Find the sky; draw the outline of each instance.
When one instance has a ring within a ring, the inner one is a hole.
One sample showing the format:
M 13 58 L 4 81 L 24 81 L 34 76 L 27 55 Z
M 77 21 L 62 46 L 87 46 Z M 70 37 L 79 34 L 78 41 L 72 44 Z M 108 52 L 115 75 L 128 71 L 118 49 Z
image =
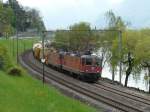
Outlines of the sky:
M 41 15 L 42 16 L 47 29 L 49 30 L 52 29 L 56 29 L 67 28 L 71 25 L 82 21 L 89 22 L 93 27 L 97 27 L 102 28 L 106 26 L 106 22 L 105 13 L 109 10 L 113 10 L 113 11 L 116 15 L 120 16 L 126 21 L 131 23 L 130 27 L 133 28 L 137 28 L 150 27 L 150 9 L 149 4 L 150 6 L 150 0 L 18 0 L 20 4 L 24 5 L 22 6 L 27 6 L 35 8 L 39 10 Z

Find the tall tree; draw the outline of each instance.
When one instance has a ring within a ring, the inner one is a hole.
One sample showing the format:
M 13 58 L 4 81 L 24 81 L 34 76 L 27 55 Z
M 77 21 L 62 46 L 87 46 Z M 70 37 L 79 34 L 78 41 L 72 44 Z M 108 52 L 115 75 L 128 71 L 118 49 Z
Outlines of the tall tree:
M 8 37 L 14 33 L 16 29 L 21 32 L 26 31 L 29 29 L 34 30 L 32 29 L 39 31 L 45 30 L 45 26 L 41 16 L 40 17 L 40 12 L 38 10 L 29 8 L 26 8 L 20 5 L 17 0 L 9 0 L 5 3 L 2 3 L 0 0 L 0 36 L 3 36 L 1 35 Z
M 119 30 L 123 32 L 123 30 L 124 32 L 127 26 L 127 23 L 125 21 L 124 22 L 120 16 L 116 16 L 112 10 L 109 11 L 105 13 L 107 14 L 105 14 L 108 24 L 108 29 L 110 30 L 114 30 L 110 32 L 106 32 L 106 37 L 112 37 L 108 39 L 107 40 L 111 43 L 115 40 L 119 38 L 119 32 L 120 34 Z M 109 48 L 107 52 L 109 56 L 108 56 L 110 59 L 109 63 L 112 71 L 112 80 L 114 80 L 116 67 L 117 65 L 115 64 L 119 64 L 115 61 L 117 61 L 116 58 L 116 56 L 121 54 L 118 54 L 119 51 L 119 46 L 117 50 L 118 50 L 117 52 L 114 52 L 114 49 L 112 52 L 112 44 L 109 44 Z M 117 44 L 118 46 L 119 42 L 119 40 Z M 117 55 L 116 54 L 114 53 L 117 53 Z
M 128 83 L 128 79 L 131 74 L 135 74 L 135 72 L 139 72 L 143 70 L 143 68 L 147 68 L 147 69 L 149 72 L 150 58 L 149 59 L 150 55 L 149 49 L 150 42 L 148 34 L 150 33 L 145 34 L 144 30 L 127 30 L 127 31 L 123 33 L 123 38 L 122 51 L 122 60 L 124 67 L 126 76 L 125 79 L 125 85 L 126 87 Z M 118 47 L 117 42 L 118 44 L 117 40 L 113 42 L 113 46 L 112 50 L 114 54 L 115 58 L 114 56 L 113 61 L 117 60 L 115 61 L 116 65 L 117 65 L 119 58 L 117 54 L 117 50 L 116 50 Z
M 26 22 L 28 21 L 31 23 L 29 25 L 31 26 L 28 26 L 32 29 L 36 29 L 35 28 L 39 31 L 45 30 L 44 22 L 43 21 L 41 15 L 40 17 L 40 12 L 39 11 L 35 9 L 30 9 L 30 7 L 28 11 L 26 11 L 27 18 L 28 17 L 26 21 Z
M 81 22 L 82 23 L 75 24 L 71 26 L 70 25 L 70 30 L 72 30 L 70 33 L 70 44 L 72 48 L 72 49 L 82 51 L 88 50 L 89 49 L 90 41 L 92 40 L 91 37 L 92 39 L 91 34 L 91 28 L 89 23 Z
M 35 9 L 23 7 L 23 6 L 19 4 L 17 0 L 8 0 L 8 2 L 3 6 L 7 7 L 11 7 L 15 15 L 15 16 L 11 24 L 12 24 L 13 27 L 19 31 L 26 31 L 28 29 L 37 29 L 38 31 L 45 30 L 44 22 L 43 21 L 41 16 L 40 15 L 39 11 Z
M 149 94 L 150 92 L 150 34 L 148 37 L 146 34 L 146 38 L 143 34 L 142 37 L 138 42 L 135 48 L 135 53 L 134 51 L 135 57 L 135 62 L 137 66 L 137 68 L 141 70 L 141 69 L 146 68 L 148 71 L 148 75 L 149 79 L 148 77 L 149 85 Z
M 126 78 L 125 79 L 125 87 L 127 86 L 128 80 L 129 77 L 131 73 L 132 73 L 135 66 L 134 59 L 135 59 L 134 50 L 135 52 L 135 47 L 140 37 L 140 34 L 138 32 L 134 31 L 129 31 L 129 30 L 125 32 L 123 36 L 123 46 L 122 51 L 123 49 L 122 55 L 123 59 L 122 59 L 124 67 L 125 67 Z
M 112 10 L 108 11 L 107 11 L 105 15 L 106 17 L 106 19 L 108 23 L 108 29 L 119 30 L 124 31 L 129 24 L 128 22 L 122 21 L 124 20 L 120 17 L 122 16 L 116 16 Z
M 56 34 L 55 41 L 60 44 L 60 43 L 64 43 L 63 45 L 63 47 L 65 43 L 68 47 L 68 50 L 81 52 L 85 52 L 87 50 L 94 50 L 95 47 L 96 49 L 97 44 L 95 43 L 99 41 L 98 40 L 97 35 L 94 35 L 94 34 L 91 30 L 90 24 L 85 22 L 81 22 L 70 26 L 69 31 L 61 31 L 61 30 L 56 32 Z
M 13 26 L 12 28 L 11 24 L 14 18 L 14 14 L 11 8 L 9 7 L 4 7 L 2 3 L 0 3 L 0 30 L 1 34 L 9 35 L 13 33 Z

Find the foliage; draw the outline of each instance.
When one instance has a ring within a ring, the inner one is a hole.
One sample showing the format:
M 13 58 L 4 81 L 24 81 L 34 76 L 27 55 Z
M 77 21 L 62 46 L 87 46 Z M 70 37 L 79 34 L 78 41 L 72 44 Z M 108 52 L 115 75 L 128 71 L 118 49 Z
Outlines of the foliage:
M 3 69 L 4 63 L 4 59 L 0 54 L 0 69 Z
M 135 65 L 134 60 L 135 56 L 134 55 L 135 47 L 137 42 L 140 37 L 139 33 L 133 30 L 126 30 L 126 32 L 123 32 L 122 37 L 122 50 L 121 54 L 123 66 L 124 66 L 124 70 L 126 74 L 126 77 L 125 82 L 126 80 L 125 86 L 127 86 L 127 83 L 129 75 L 131 74 L 133 70 Z M 118 50 L 119 47 L 118 40 L 114 40 L 112 48 L 112 54 L 111 63 L 112 67 L 116 67 L 115 68 L 117 67 L 120 60 L 120 58 Z
M 54 40 L 57 45 L 57 47 L 62 48 L 67 48 L 69 50 L 74 51 L 83 52 L 90 49 L 93 50 L 95 49 L 98 44 L 97 44 L 99 40 L 98 36 L 93 33 L 91 29 L 90 24 L 85 22 L 80 22 L 80 23 L 72 25 L 70 27 L 68 31 L 59 30 L 56 32 Z
M 12 67 L 8 69 L 8 74 L 14 76 L 21 76 L 22 74 L 22 69 L 19 67 L 15 67 L 17 66 L 13 67 Z
M 53 43 L 55 47 L 59 49 L 60 48 L 62 48 L 66 50 L 69 49 L 70 45 L 69 44 L 69 34 L 68 33 L 70 32 L 62 31 L 57 30 L 55 34 L 54 43 Z
M 69 37 L 70 36 L 69 40 L 70 39 L 69 43 L 71 48 L 71 49 L 76 50 L 82 51 L 89 48 L 89 43 L 90 45 L 89 41 L 90 41 L 92 37 L 90 35 L 90 31 L 91 29 L 89 23 L 85 23 L 81 22 L 82 23 L 72 25 L 71 27 L 70 25 L 70 30 L 72 30 L 70 33 Z
M 150 30 L 148 29 L 144 29 L 140 31 L 141 35 L 141 37 L 138 41 L 136 45 L 134 54 L 135 56 L 135 60 L 136 66 L 139 71 L 143 71 L 141 70 L 146 69 L 148 72 L 148 76 L 149 78 L 146 78 L 149 80 L 147 80 L 149 83 L 149 93 L 150 93 Z
M 120 31 L 123 32 L 125 31 L 128 24 L 124 21 L 123 20 L 120 16 L 116 16 L 113 11 L 109 10 L 111 11 L 106 12 L 106 14 L 105 14 L 108 24 L 108 29 L 111 30 L 112 30 L 112 32 L 108 32 L 107 31 L 106 36 L 108 39 L 107 39 L 109 43 L 109 46 L 106 46 L 110 48 L 106 51 L 108 59 L 107 60 L 107 61 L 110 66 L 110 68 L 112 72 L 112 80 L 114 80 L 114 76 L 116 69 L 118 65 L 119 60 L 120 62 L 121 57 L 120 53 L 121 53 L 119 50 L 119 44 L 122 44 L 118 42 L 120 42 L 119 39 L 120 38 L 119 35 L 121 35 Z M 110 37 L 112 38 L 109 38 Z
M 14 18 L 14 14 L 11 8 L 9 7 L 4 7 L 2 3 L 0 3 L 0 33 L 3 33 L 3 35 L 7 35 L 8 36 L 12 34 L 14 30 L 12 26 L 11 27 L 11 22 L 12 22 Z
M 35 29 L 35 27 L 38 31 L 42 31 L 46 29 L 45 28 L 41 15 L 40 17 L 40 12 L 38 10 L 34 9 L 27 8 L 25 10 L 27 16 L 29 16 L 25 19 L 27 19 L 25 22 L 26 24 L 25 25 L 26 28 L 24 29 L 30 28 L 31 29 Z M 26 22 L 28 22 L 29 20 L 30 24 L 27 24 Z
M 8 37 L 13 34 L 14 34 L 14 33 L 17 28 L 17 31 L 21 31 L 34 30 L 40 31 L 45 30 L 44 22 L 43 21 L 38 10 L 29 8 L 26 8 L 20 5 L 17 0 L 9 0 L 5 3 L 0 2 L 0 35 L 2 35 L 2 34 L 6 37 Z
M 150 43 L 149 36 L 150 36 L 149 29 L 143 29 L 139 30 L 126 30 L 126 32 L 124 32 L 122 36 L 123 36 L 122 41 L 122 61 L 126 75 L 125 84 L 126 87 L 127 85 L 128 78 L 130 74 L 136 74 L 137 72 L 141 72 L 142 70 L 146 68 L 148 69 L 150 66 L 149 67 L 150 57 L 149 47 Z M 117 50 L 118 46 L 118 42 L 116 39 L 113 43 L 112 52 L 112 59 L 113 63 L 110 65 L 114 66 L 115 65 L 117 67 L 119 60 L 119 54 Z
M 12 66 L 12 62 L 11 61 L 7 50 L 4 46 L 0 45 L 0 68 L 1 70 L 5 70 L 5 71 Z
M 125 86 L 127 86 L 128 80 L 128 78 L 131 73 L 133 74 L 142 70 L 142 67 L 140 67 L 141 63 L 146 62 L 148 61 L 148 63 L 144 63 L 144 65 L 148 66 L 149 63 L 148 59 L 145 60 L 145 56 L 147 58 L 149 58 L 149 54 L 146 54 L 147 53 L 149 48 L 148 45 L 150 45 L 147 41 L 147 43 L 144 43 L 144 39 L 142 38 L 149 37 L 150 33 L 150 30 L 146 28 L 145 29 L 137 30 L 127 30 L 127 26 L 130 25 L 126 22 L 124 22 L 120 16 L 116 16 L 112 11 L 108 11 L 106 14 L 106 18 L 108 21 L 108 29 L 115 30 L 121 30 L 122 32 L 122 49 L 121 54 L 120 56 L 119 47 L 119 41 L 117 38 L 113 38 L 113 39 L 108 41 L 112 43 L 112 47 L 109 48 L 107 52 L 110 56 L 110 60 L 107 62 L 110 64 L 110 68 L 112 69 L 113 78 L 114 80 L 114 76 L 113 76 L 115 71 L 118 66 L 120 59 L 122 59 L 122 61 L 125 73 L 126 73 Z M 109 36 L 105 36 L 107 37 L 112 36 L 117 37 L 118 34 L 114 32 L 110 32 L 110 33 L 105 34 Z M 145 51 L 139 52 L 139 49 L 144 49 Z M 145 52 L 147 49 L 147 51 L 145 54 Z M 148 40 L 149 39 L 145 40 L 148 41 Z
M 148 37 L 147 34 L 145 38 L 143 35 L 143 38 L 139 39 L 136 45 L 134 53 L 135 57 L 135 62 L 137 66 L 138 69 L 140 70 L 144 68 L 148 68 L 146 69 L 150 70 L 150 37 L 149 39 L 150 35 Z M 149 70 L 149 74 L 150 76 L 150 72 Z
M 129 24 L 128 22 L 123 21 L 121 17 L 120 16 L 116 16 L 112 10 L 108 11 L 107 11 L 105 15 L 106 15 L 106 17 L 108 24 L 108 28 L 111 29 L 115 29 L 118 30 L 116 29 L 123 31 L 124 31 Z

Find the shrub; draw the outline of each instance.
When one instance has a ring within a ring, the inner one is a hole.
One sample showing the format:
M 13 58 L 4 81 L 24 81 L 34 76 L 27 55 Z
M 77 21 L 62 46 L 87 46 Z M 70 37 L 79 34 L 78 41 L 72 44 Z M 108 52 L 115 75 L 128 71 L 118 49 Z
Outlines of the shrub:
M 18 67 L 12 67 L 8 70 L 8 74 L 14 76 L 21 76 L 22 74 L 22 69 Z
M 3 69 L 4 65 L 4 59 L 0 54 L 0 69 Z
M 6 48 L 2 46 L 0 46 L 0 69 L 4 70 L 6 64 L 5 63 L 6 59 L 5 54 L 6 56 Z
M 6 70 L 12 66 L 12 62 L 11 61 L 7 50 L 4 46 L 0 45 L 0 70 Z

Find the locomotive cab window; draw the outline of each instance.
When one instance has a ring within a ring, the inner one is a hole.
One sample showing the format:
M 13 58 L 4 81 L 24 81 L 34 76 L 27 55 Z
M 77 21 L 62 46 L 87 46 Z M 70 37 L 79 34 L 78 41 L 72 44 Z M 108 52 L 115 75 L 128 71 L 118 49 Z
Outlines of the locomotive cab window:
M 82 65 L 92 65 L 92 58 L 82 58 Z
M 92 65 L 92 58 L 87 58 L 86 61 L 86 65 Z
M 82 65 L 92 65 L 92 58 L 82 58 Z
M 100 59 L 96 57 L 90 56 L 84 56 L 80 59 L 82 60 L 82 65 L 86 65 L 99 66 L 100 64 Z
M 86 61 L 86 59 L 84 58 L 82 58 L 82 65 L 85 65 Z

